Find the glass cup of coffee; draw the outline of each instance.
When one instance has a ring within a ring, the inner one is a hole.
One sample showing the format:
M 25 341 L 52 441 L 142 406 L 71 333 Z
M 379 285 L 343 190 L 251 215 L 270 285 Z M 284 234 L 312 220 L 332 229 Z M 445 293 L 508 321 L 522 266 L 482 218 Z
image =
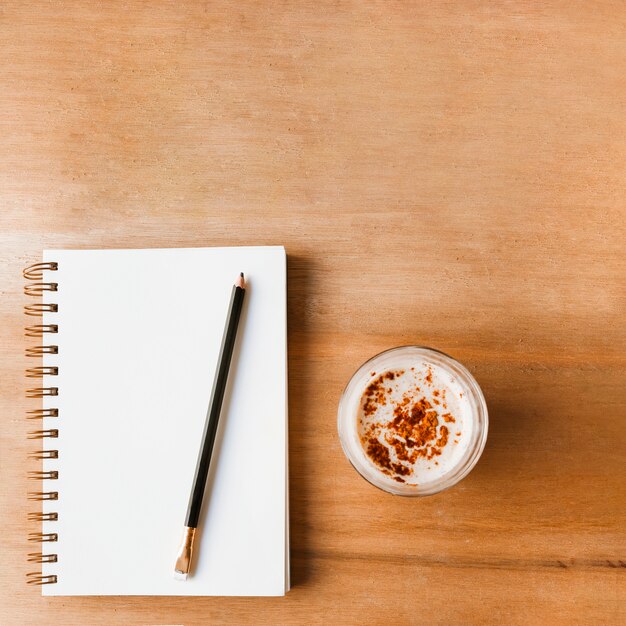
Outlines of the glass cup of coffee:
M 415 346 L 404 346 L 382 352 L 363 364 L 351 378 L 341 397 L 338 413 L 338 432 L 343 450 L 355 469 L 370 483 L 392 494 L 411 496 L 423 496 L 435 494 L 456 484 L 470 472 L 480 457 L 486 443 L 488 428 L 488 411 L 483 394 L 477 382 L 465 367 L 448 355 L 430 348 Z

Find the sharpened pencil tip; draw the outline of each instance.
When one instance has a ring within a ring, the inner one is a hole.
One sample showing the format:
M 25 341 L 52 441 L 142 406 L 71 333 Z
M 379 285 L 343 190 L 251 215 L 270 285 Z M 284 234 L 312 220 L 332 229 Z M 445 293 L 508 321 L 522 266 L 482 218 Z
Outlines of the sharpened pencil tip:
M 245 281 L 243 272 L 241 272 L 239 276 L 237 278 L 235 282 L 235 286 L 240 288 L 245 289 Z

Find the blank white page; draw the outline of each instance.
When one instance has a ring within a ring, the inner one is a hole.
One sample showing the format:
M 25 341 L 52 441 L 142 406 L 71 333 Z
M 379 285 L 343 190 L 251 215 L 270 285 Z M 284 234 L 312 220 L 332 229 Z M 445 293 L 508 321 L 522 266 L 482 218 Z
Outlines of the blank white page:
M 286 342 L 286 257 L 283 247 L 129 250 L 53 250 L 44 252 L 44 261 L 58 262 L 58 272 L 47 272 L 44 279 L 58 282 L 58 293 L 48 293 L 44 301 L 58 303 L 58 313 L 45 314 L 45 324 L 58 324 L 58 335 L 45 335 L 46 342 L 59 344 L 59 354 L 47 356 L 43 365 L 59 366 L 59 376 L 45 378 L 45 384 L 59 387 L 59 397 L 45 398 L 45 407 L 59 407 L 59 417 L 46 419 L 43 428 L 59 428 L 59 439 L 44 439 L 45 447 L 59 450 L 59 459 L 45 461 L 44 469 L 59 470 L 58 481 L 46 481 L 45 488 L 59 492 L 59 501 L 44 502 L 44 511 L 58 511 L 59 521 L 44 523 L 43 531 L 59 533 L 58 543 L 43 543 L 44 553 L 58 553 L 58 562 L 43 565 L 43 574 L 57 574 L 58 583 L 41 587 L 44 595 L 283 595 L 288 588 Z M 233 282 L 241 271 L 245 272 L 247 289 L 194 551 L 192 574 L 185 582 L 172 578 L 182 532 Z

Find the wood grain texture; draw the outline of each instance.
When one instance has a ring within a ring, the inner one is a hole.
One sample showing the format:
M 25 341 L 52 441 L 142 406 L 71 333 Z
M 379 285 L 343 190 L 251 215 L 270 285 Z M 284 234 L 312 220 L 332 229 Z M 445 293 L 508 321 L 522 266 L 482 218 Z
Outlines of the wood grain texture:
M 263 2 L 8 2 L 0 6 L 0 128 L 1 341 L 0 624 L 546 624 L 626 623 L 626 415 L 624 318 L 626 162 L 626 6 L 621 2 Z M 25 378 L 21 269 L 47 247 L 148 247 L 284 243 L 289 253 L 290 447 L 293 590 L 283 599 L 163 598 L 43 598 L 25 583 L 27 543 L 27 462 Z M 492 425 L 484 457 L 469 477 L 449 492 L 425 499 L 392 498 L 363 482 L 343 457 L 336 433 L 336 406 L 344 384 L 362 361 L 382 349 L 410 342 L 434 346 L 464 361 L 484 388 Z

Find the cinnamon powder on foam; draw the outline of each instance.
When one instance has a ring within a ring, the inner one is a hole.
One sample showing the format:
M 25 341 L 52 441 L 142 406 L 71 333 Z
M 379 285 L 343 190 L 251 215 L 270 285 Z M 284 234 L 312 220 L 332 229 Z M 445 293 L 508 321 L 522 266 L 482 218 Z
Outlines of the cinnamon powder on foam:
M 440 455 L 444 447 L 448 444 L 450 432 L 445 423 L 455 423 L 455 419 L 449 412 L 441 415 L 443 422 L 439 419 L 439 413 L 425 396 L 415 394 L 419 391 L 419 387 L 404 394 L 401 401 L 392 400 L 390 383 L 404 374 L 404 369 L 380 374 L 366 389 L 362 397 L 363 416 L 361 422 L 364 430 L 360 440 L 368 456 L 383 472 L 399 482 L 406 482 L 405 477 L 412 475 L 414 463 L 420 458 L 431 460 Z M 372 417 L 380 406 L 388 406 L 393 416 L 390 421 L 363 423 L 363 417 Z M 432 393 L 434 402 L 438 405 L 442 403 L 445 410 L 445 390 L 434 389 Z M 428 384 L 432 384 L 432 372 L 429 370 L 425 380 Z M 395 454 L 395 460 L 391 454 L 391 449 Z

